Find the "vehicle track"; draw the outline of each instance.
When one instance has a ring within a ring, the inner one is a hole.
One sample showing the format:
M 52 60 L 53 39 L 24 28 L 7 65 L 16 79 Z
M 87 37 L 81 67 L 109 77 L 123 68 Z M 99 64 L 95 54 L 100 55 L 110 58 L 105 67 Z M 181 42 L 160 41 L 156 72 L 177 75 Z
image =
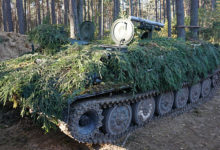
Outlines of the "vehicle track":
M 116 135 L 114 134 L 109 134 L 105 129 L 105 121 L 104 117 L 106 117 L 106 111 L 111 110 L 116 107 L 132 105 L 135 103 L 139 102 L 144 99 L 160 96 L 158 95 L 162 94 L 156 91 L 152 91 L 145 93 L 134 95 L 123 94 L 117 95 L 112 95 L 110 92 L 110 96 L 104 96 L 106 97 L 101 96 L 97 98 L 93 98 L 80 101 L 71 105 L 65 122 L 61 120 L 59 125 L 61 129 L 64 133 L 80 142 L 94 144 L 116 143 L 118 139 L 123 137 L 139 128 L 143 127 L 143 126 L 152 121 L 155 121 L 162 118 L 170 116 L 173 117 L 177 116 L 181 114 L 199 106 L 199 104 L 206 102 L 210 97 L 215 90 L 214 89 L 218 86 L 214 84 L 215 88 L 210 91 L 209 96 L 200 96 L 200 99 L 196 102 L 191 103 L 187 103 L 187 105 L 182 108 L 177 108 L 173 109 L 168 113 L 158 115 L 154 115 L 151 119 L 141 124 L 130 123 L 129 127 L 124 131 Z M 77 129 L 75 125 L 79 125 L 80 117 L 85 113 L 89 111 L 87 110 L 91 111 L 95 110 L 98 112 L 96 117 L 98 117 L 97 125 L 93 132 L 89 134 L 82 135 Z M 201 85 L 205 81 L 215 77 L 214 75 L 219 75 L 219 70 L 212 75 L 207 78 L 200 81 Z M 190 86 L 189 84 L 185 83 L 182 87 Z M 213 83 L 216 84 L 218 83 Z

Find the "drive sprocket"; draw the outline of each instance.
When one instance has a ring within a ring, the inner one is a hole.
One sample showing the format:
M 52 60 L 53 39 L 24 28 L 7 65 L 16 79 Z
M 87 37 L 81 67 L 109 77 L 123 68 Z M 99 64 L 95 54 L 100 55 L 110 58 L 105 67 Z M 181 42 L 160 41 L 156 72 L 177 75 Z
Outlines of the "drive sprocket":
M 91 143 L 92 139 L 93 138 L 95 134 L 99 133 L 99 129 L 102 125 L 103 116 L 102 115 L 102 108 L 101 110 L 100 105 L 97 104 L 96 101 L 89 101 L 91 102 L 87 102 L 79 103 L 75 105 L 71 108 L 69 119 L 69 129 L 71 133 L 71 136 L 78 140 L 79 141 Z

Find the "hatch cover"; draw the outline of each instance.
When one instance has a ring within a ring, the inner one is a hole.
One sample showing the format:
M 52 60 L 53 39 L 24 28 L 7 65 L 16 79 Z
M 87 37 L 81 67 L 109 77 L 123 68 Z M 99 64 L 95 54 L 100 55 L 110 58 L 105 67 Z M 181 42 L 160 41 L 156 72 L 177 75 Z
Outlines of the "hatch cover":
M 125 45 L 130 43 L 134 36 L 134 26 L 132 22 L 130 20 L 126 19 L 119 19 L 115 21 L 112 26 L 111 31 L 111 37 L 114 42 L 118 45 Z

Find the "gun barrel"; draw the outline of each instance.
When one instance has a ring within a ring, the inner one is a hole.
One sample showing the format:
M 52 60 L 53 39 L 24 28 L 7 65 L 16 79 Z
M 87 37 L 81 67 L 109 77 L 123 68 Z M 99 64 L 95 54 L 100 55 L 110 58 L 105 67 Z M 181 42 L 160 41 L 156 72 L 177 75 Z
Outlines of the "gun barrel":
M 149 20 L 137 17 L 133 16 L 130 16 L 129 18 L 131 21 L 142 22 L 153 25 L 161 27 L 164 27 L 164 23 L 163 25 L 162 23 Z

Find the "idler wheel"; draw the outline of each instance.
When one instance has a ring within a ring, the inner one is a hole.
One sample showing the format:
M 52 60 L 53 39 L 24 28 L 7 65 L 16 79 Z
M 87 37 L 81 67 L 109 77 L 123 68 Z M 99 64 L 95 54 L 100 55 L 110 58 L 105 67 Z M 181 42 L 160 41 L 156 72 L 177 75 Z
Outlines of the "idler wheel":
M 73 110 L 70 115 L 69 126 L 70 130 L 71 128 L 71 133 L 74 138 L 80 141 L 86 141 L 90 138 L 93 138 L 94 134 L 99 132 L 99 129 L 102 125 L 103 116 L 102 115 L 102 110 L 99 106 L 94 103 L 82 103 L 74 106 L 74 112 Z
M 175 96 L 174 107 L 177 108 L 183 108 L 187 103 L 189 96 L 189 91 L 187 87 L 185 87 L 181 89 L 176 92 Z
M 202 84 L 198 83 L 194 85 L 190 88 L 190 90 L 189 99 L 191 103 L 194 103 L 198 101 L 200 97 L 201 91 L 201 85 Z
M 122 106 L 117 106 L 110 108 L 107 110 L 105 119 L 104 124 L 105 131 L 109 134 L 114 135 L 120 134 L 126 131 L 130 125 L 132 117 L 132 110 L 130 105 L 124 105 Z
M 202 88 L 201 93 L 202 97 L 207 97 L 209 94 L 211 90 L 211 79 L 207 78 L 209 79 L 204 80 L 202 84 Z
M 215 74 L 212 78 L 212 86 L 215 88 L 217 86 L 219 78 L 217 74 Z
M 140 125 L 144 124 L 144 122 L 148 121 L 153 117 L 155 110 L 155 102 L 154 98 L 147 98 L 149 99 L 145 99 L 136 103 L 132 105 L 133 113 L 133 120 L 136 124 Z
M 171 111 L 174 101 L 174 96 L 173 92 L 167 92 L 169 93 L 164 93 L 160 94 L 157 98 L 156 105 L 156 110 L 157 114 L 162 115 L 163 115 Z

